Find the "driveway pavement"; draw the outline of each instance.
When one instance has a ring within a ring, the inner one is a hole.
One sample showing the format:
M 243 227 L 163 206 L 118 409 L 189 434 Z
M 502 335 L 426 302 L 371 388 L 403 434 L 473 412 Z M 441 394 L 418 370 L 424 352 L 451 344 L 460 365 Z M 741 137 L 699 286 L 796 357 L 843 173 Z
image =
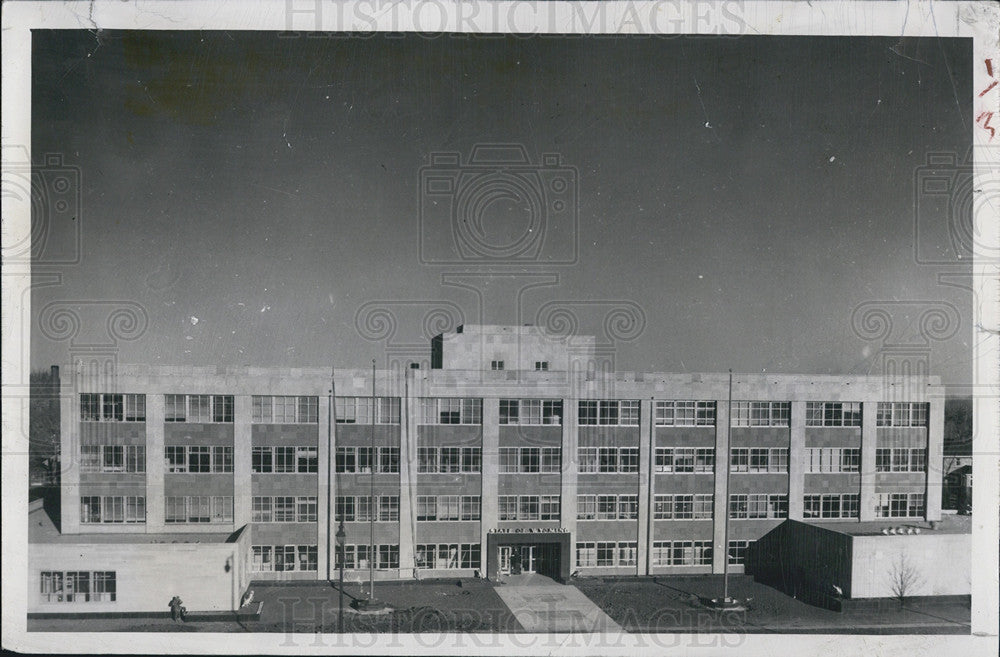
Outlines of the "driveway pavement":
M 502 585 L 497 586 L 495 590 L 525 631 L 534 633 L 557 632 L 590 632 L 601 633 L 620 632 L 622 628 L 574 586 L 560 584 L 547 577 L 535 574 L 506 577 Z

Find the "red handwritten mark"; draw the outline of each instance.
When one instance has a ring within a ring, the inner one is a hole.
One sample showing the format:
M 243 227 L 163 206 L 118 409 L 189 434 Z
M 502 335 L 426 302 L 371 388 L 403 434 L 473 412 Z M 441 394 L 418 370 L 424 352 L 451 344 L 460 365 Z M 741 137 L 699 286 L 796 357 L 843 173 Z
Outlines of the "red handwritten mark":
M 994 112 L 982 112 L 976 119 L 976 124 L 982 122 L 982 127 L 990 132 L 990 140 L 994 139 L 995 133 L 995 128 L 989 125 L 991 120 L 994 115 Z
M 1000 81 L 994 79 L 991 84 L 984 89 L 979 93 L 979 97 L 983 96 L 997 86 Z M 992 78 L 994 77 L 992 63 L 992 59 L 986 59 L 985 62 L 988 75 Z

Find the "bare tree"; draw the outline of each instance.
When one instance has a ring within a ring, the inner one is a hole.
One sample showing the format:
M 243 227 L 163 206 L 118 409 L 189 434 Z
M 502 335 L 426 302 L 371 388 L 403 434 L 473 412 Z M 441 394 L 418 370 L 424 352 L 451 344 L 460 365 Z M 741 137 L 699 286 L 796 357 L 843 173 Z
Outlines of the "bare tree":
M 904 605 L 906 597 L 913 594 L 914 590 L 918 587 L 922 579 L 919 570 L 914 564 L 907 553 L 900 551 L 898 558 L 891 566 L 889 574 L 890 588 L 892 595 L 898 602 L 901 609 Z

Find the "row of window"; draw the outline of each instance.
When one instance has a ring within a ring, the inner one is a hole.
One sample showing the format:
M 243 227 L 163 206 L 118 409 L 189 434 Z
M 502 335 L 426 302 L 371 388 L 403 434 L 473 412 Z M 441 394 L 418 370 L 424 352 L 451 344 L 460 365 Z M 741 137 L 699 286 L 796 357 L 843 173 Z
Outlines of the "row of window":
M 583 447 L 578 449 L 578 472 L 582 474 L 593 473 L 638 473 L 639 452 L 638 448 L 630 447 L 625 448 L 607 447 Z
M 656 566 L 692 566 L 711 565 L 713 553 L 712 541 L 708 540 L 693 541 L 689 540 L 677 540 L 673 541 L 654 541 L 651 552 L 652 564 Z
M 831 519 L 848 518 L 859 518 L 859 494 L 823 494 L 819 495 L 804 495 L 803 518 L 827 518 Z
M 634 494 L 612 494 L 596 495 L 585 494 L 577 496 L 577 520 L 630 520 L 638 518 L 638 496 Z
M 167 445 L 165 449 L 165 460 L 166 472 L 171 473 L 233 473 L 233 446 L 185 446 Z
M 399 569 L 399 544 L 380 544 L 375 546 L 374 557 L 374 565 L 370 562 L 369 555 L 373 553 L 369 544 L 357 545 L 344 545 L 342 550 L 338 550 L 337 568 L 343 560 L 345 570 L 368 570 L 373 566 L 377 570 Z
M 807 472 L 813 473 L 852 472 L 858 472 L 860 467 L 860 450 L 856 448 L 807 448 Z
M 297 571 L 301 572 L 316 571 L 318 566 L 318 550 L 316 545 L 253 545 L 251 549 L 251 569 L 255 572 L 288 572 Z
M 145 422 L 145 394 L 140 394 L 81 393 L 80 398 L 81 421 L 122 422 Z
M 479 473 L 481 469 L 481 448 L 477 447 L 417 447 L 417 473 Z
M 165 411 L 164 418 L 165 422 L 214 423 L 232 423 L 234 419 L 234 395 L 190 395 L 168 394 L 165 398 Z
M 654 468 L 656 473 L 713 473 L 715 462 L 715 448 L 681 448 L 677 447 L 671 448 L 658 447 L 655 451 Z
M 234 397 L 230 395 L 165 395 L 165 422 L 233 423 Z M 252 396 L 252 422 L 259 424 L 315 424 L 318 420 L 318 396 L 260 396 Z M 80 393 L 81 421 L 145 422 L 145 394 Z M 340 424 L 400 424 L 400 401 L 399 397 L 336 397 L 335 402 L 336 422 Z M 563 402 L 558 399 L 500 399 L 500 422 L 505 425 L 561 425 Z M 477 398 L 420 398 L 420 424 L 481 424 L 482 400 Z M 716 401 L 662 400 L 654 404 L 654 421 L 657 426 L 716 426 Z M 579 400 L 578 405 L 578 423 L 584 425 L 639 426 L 639 405 L 638 400 Z M 790 402 L 736 401 L 733 405 L 731 426 L 762 426 L 789 427 Z M 862 419 L 861 402 L 806 402 L 806 427 L 860 427 Z M 922 427 L 927 425 L 928 404 L 916 402 L 877 402 L 875 424 L 879 427 Z
M 925 512 L 925 493 L 883 493 L 876 496 L 875 517 L 893 518 L 914 517 L 922 517 Z
M 166 395 L 166 422 L 233 422 L 234 397 L 230 395 Z M 318 396 L 266 396 L 254 395 L 252 399 L 252 423 L 275 424 L 317 423 L 318 419 Z M 80 393 L 81 421 L 145 422 L 145 394 Z M 398 397 L 336 397 L 335 402 L 336 423 L 353 424 L 400 424 L 400 401 Z M 559 399 L 500 399 L 500 425 L 561 425 L 563 401 Z M 481 424 L 482 399 L 476 398 L 420 398 L 420 424 Z M 654 404 L 654 421 L 657 426 L 716 426 L 716 401 L 660 400 Z M 639 404 L 638 400 L 579 400 L 578 420 L 581 425 L 639 426 Z M 788 426 L 791 402 L 751 401 L 734 401 L 731 426 Z M 862 402 L 806 402 L 806 427 L 861 427 Z M 926 426 L 928 404 L 919 402 L 877 402 L 875 423 L 880 427 L 903 427 Z
M 252 423 L 257 424 L 314 424 L 318 422 L 318 398 L 314 396 L 252 396 Z
M 233 498 L 229 496 L 167 496 L 165 500 L 165 520 L 166 524 L 233 523 Z M 82 496 L 81 501 L 81 524 L 144 523 L 146 519 L 145 496 Z M 252 501 L 252 521 L 256 523 L 317 522 L 317 498 L 313 496 L 253 496 Z M 480 495 L 441 495 L 437 496 L 417 496 L 417 521 L 478 521 L 480 517 Z M 375 505 L 369 496 L 337 496 L 335 506 L 336 520 L 348 522 L 367 522 L 373 519 L 378 522 L 397 522 L 399 518 L 399 495 L 383 495 L 375 497 Z M 501 495 L 499 499 L 499 521 L 555 521 L 560 519 L 561 503 L 559 495 Z M 638 516 L 638 497 L 632 494 L 577 495 L 577 520 L 635 520 Z M 653 515 L 654 520 L 695 520 L 713 518 L 713 494 L 658 494 L 654 496 Z M 787 494 L 732 494 L 730 498 L 730 519 L 787 518 Z M 858 518 L 860 495 L 851 493 L 805 494 L 803 512 L 804 518 Z M 877 496 L 876 517 L 923 517 L 925 504 L 923 493 L 882 493 Z
M 637 541 L 622 541 L 620 542 L 577 542 L 576 547 L 576 559 L 577 567 L 624 567 L 636 565 L 637 551 Z
M 561 506 L 559 495 L 500 495 L 499 500 L 499 520 L 506 521 L 559 520 L 560 516 Z
M 504 447 L 499 449 L 499 470 L 500 474 L 521 473 L 558 473 L 561 469 L 561 448 L 513 447 Z
M 336 451 L 335 468 L 336 473 L 399 473 L 400 449 L 396 447 L 352 447 L 338 447 Z
M 252 472 L 256 474 L 271 474 L 314 473 L 318 472 L 318 448 L 310 446 L 261 446 L 252 448 L 251 460 Z
M 472 521 L 480 519 L 480 495 L 423 495 L 416 498 L 416 521 Z
M 686 520 L 711 519 L 713 515 L 714 503 L 714 494 L 674 494 L 672 495 L 655 495 L 653 515 L 655 520 Z
M 369 496 L 338 496 L 335 500 L 335 516 L 337 521 L 348 522 L 399 522 L 399 495 L 381 495 L 373 498 Z
M 116 571 L 41 571 L 40 576 L 40 590 L 42 602 L 116 602 Z
M 317 498 L 313 496 L 253 496 L 252 501 L 252 522 L 259 523 L 309 523 L 317 521 Z
M 639 426 L 640 409 L 639 400 L 581 400 L 578 404 L 578 424 L 582 426 L 592 425 L 615 426 Z
M 481 547 L 479 543 L 462 543 L 458 544 L 416 544 L 415 549 L 415 560 L 417 569 L 463 569 L 480 568 L 481 562 Z
M 563 412 L 563 400 L 523 399 L 500 399 L 499 404 L 499 425 L 560 425 Z
M 165 499 L 165 524 L 210 523 L 233 523 L 233 496 L 168 496 Z
M 81 445 L 80 450 L 80 472 L 85 473 L 146 473 L 146 457 L 145 446 L 137 445 Z
M 876 450 L 876 472 L 925 472 L 927 466 L 926 449 L 893 448 L 881 448 Z
M 81 496 L 80 501 L 81 507 L 80 520 L 81 524 L 105 524 L 109 523 L 122 524 L 137 524 L 146 522 L 146 513 L 145 496 Z
M 730 464 L 732 473 L 787 473 L 788 467 L 788 448 L 732 448 L 731 453 Z

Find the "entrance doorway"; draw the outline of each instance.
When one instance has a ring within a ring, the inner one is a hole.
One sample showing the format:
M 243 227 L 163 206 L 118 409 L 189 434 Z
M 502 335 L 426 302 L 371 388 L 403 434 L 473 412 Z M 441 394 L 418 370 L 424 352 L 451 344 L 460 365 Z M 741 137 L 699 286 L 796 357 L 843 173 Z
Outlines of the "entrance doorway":
M 550 544 L 499 545 L 498 564 L 498 570 L 501 575 L 514 575 L 532 573 L 537 573 L 557 576 L 559 568 L 559 545 L 548 543 Z

